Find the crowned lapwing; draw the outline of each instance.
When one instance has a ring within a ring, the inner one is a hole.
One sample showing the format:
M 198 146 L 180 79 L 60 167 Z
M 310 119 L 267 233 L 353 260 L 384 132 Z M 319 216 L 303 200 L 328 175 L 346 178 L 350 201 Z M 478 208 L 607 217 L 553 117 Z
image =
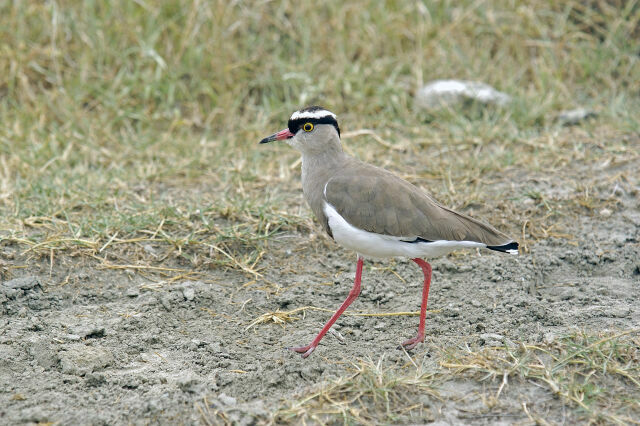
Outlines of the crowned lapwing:
M 346 154 L 342 148 L 338 123 L 335 114 L 321 107 L 313 106 L 294 112 L 290 117 L 287 128 L 261 140 L 261 144 L 282 139 L 302 153 L 302 185 L 305 198 L 324 229 L 338 244 L 357 253 L 357 262 L 355 282 L 347 298 L 309 345 L 289 348 L 305 357 L 310 355 L 333 324 L 360 293 L 363 257 L 381 258 L 404 257 L 412 259 L 423 270 L 424 280 L 418 332 L 416 336 L 401 345 L 409 351 L 424 340 L 425 319 L 432 267 L 421 258 L 433 258 L 461 248 L 485 248 L 511 254 L 518 254 L 518 243 L 486 223 L 456 212 L 442 205 L 420 189 L 386 170 L 362 162 Z

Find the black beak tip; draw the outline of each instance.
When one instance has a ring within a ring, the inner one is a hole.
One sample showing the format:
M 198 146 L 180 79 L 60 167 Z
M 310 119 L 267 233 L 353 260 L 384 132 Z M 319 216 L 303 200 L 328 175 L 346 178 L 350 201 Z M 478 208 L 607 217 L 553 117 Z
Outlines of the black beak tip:
M 259 143 L 260 144 L 264 144 L 278 140 L 277 139 L 277 134 L 272 134 L 274 135 L 271 135 L 262 139 Z

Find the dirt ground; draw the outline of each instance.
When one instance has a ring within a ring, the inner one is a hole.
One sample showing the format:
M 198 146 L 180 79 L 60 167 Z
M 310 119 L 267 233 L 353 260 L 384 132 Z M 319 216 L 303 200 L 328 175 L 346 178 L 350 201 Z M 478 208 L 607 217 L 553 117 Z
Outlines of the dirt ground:
M 284 348 L 308 343 L 331 314 L 320 310 L 298 311 L 296 320 L 281 325 L 270 323 L 249 325 L 263 313 L 310 306 L 334 309 L 344 300 L 352 283 L 356 258 L 323 237 L 298 234 L 276 236 L 262 260 L 264 279 L 255 281 L 240 271 L 212 269 L 195 280 L 157 283 L 132 270 L 96 269 L 97 263 L 86 257 L 65 256 L 52 264 L 48 258 L 30 258 L 24 247 L 4 242 L 0 247 L 3 266 L 28 265 L 11 271 L 0 287 L 0 423 L 120 424 L 230 422 L 245 424 L 268 421 L 273 410 L 309 390 L 347 373 L 354 359 L 384 360 L 385 365 L 406 365 L 408 356 L 397 348 L 398 343 L 415 335 L 418 319 L 414 316 L 343 316 L 310 358 L 304 359 Z M 561 200 L 571 188 L 567 182 L 578 182 L 587 174 L 599 181 L 595 196 L 616 201 L 608 207 L 566 222 L 555 228 L 557 233 L 537 240 L 521 241 L 530 250 L 517 257 L 488 252 L 457 253 L 446 258 L 434 259 L 426 341 L 413 352 L 414 360 L 421 364 L 437 363 L 438 349 L 463 343 L 472 348 L 525 342 L 547 342 L 571 330 L 584 329 L 593 332 L 636 328 L 640 322 L 640 225 L 638 165 L 621 163 L 562 170 L 555 176 L 509 174 L 487 189 L 496 199 L 533 190 L 550 199 Z M 454 380 L 440 384 L 440 400 L 425 395 L 414 402 L 425 409 L 411 422 L 467 423 L 529 423 L 521 402 L 550 422 L 570 421 L 572 415 L 555 396 L 528 382 L 510 383 L 498 411 L 474 417 L 470 412 L 486 403 L 476 390 L 500 384 Z M 347 312 L 399 312 L 419 310 L 422 275 L 412 262 L 365 262 L 362 294 Z M 278 292 L 267 291 L 265 282 L 278 283 L 283 289 Z M 624 172 L 631 180 L 619 185 L 612 178 Z M 523 209 L 532 201 L 524 199 L 514 202 Z M 478 214 L 483 215 L 491 209 L 480 206 Z

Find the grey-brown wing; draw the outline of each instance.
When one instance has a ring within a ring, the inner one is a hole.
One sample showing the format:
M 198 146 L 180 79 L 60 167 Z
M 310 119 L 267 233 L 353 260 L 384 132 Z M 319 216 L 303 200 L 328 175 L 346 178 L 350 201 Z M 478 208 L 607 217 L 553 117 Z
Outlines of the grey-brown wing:
M 475 241 L 490 245 L 499 245 L 509 243 L 511 239 L 491 226 L 442 206 L 418 188 L 385 170 L 362 164 L 358 167 L 346 170 L 332 177 L 327 183 L 325 194 L 326 199 L 347 222 L 366 231 L 387 235 L 411 238 L 416 237 L 431 241 L 444 240 L 463 241 Z

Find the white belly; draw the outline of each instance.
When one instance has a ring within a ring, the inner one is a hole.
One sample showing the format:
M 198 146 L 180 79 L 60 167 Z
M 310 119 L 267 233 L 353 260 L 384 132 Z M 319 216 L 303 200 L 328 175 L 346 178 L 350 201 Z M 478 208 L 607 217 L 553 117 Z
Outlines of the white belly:
M 468 241 L 455 241 L 441 240 L 430 242 L 422 242 L 414 243 L 405 241 L 414 241 L 418 236 L 394 236 L 382 235 L 356 228 L 347 222 L 335 209 L 331 204 L 324 202 L 324 212 L 328 219 L 328 223 L 335 241 L 340 245 L 367 257 L 382 258 L 397 257 L 420 258 L 431 258 L 441 256 L 457 249 L 468 248 L 478 248 L 487 247 L 483 243 Z

